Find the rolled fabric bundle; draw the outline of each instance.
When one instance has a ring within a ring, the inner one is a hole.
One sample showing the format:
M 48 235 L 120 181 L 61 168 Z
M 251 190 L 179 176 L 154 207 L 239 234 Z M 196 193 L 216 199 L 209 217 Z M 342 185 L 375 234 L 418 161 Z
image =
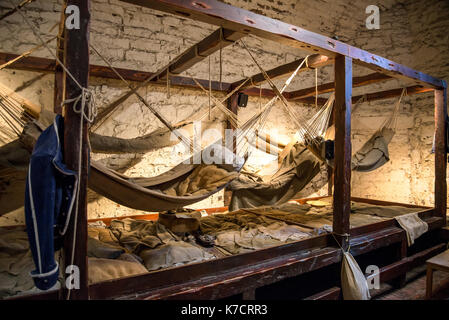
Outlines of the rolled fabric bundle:
M 371 296 L 370 295 L 367 281 L 359 266 L 353 256 L 348 252 L 343 252 L 342 266 L 341 273 L 341 284 L 343 295 L 344 300 L 370 300 Z

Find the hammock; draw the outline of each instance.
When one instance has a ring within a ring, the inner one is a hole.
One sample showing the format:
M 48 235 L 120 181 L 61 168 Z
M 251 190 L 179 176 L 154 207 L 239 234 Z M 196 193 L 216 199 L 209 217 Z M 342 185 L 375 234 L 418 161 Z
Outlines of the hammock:
M 360 172 L 369 172 L 377 169 L 382 166 L 390 160 L 388 149 L 388 145 L 391 141 L 395 133 L 400 106 L 400 102 L 406 91 L 404 88 L 400 97 L 395 106 L 392 116 L 388 119 L 386 119 L 380 127 L 372 136 L 352 157 L 352 170 Z
M 207 147 L 199 153 L 195 153 L 188 161 L 180 164 L 168 171 L 155 177 L 147 178 L 131 178 L 106 167 L 95 161 L 91 161 L 89 180 L 89 188 L 118 203 L 134 209 L 149 211 L 158 211 L 176 209 L 203 200 L 227 186 L 238 174 L 244 163 L 243 159 L 228 149 L 222 146 L 220 138 L 220 143 L 215 143 Z M 249 145 L 257 135 L 252 131 L 254 127 L 262 128 L 273 105 L 277 101 L 277 97 L 273 97 L 261 110 L 240 126 L 239 130 L 234 131 L 234 136 L 240 145 Z M 215 159 L 225 159 L 225 164 L 208 164 L 195 161 L 199 158 L 204 160 L 204 154 L 211 156 Z M 290 82 L 301 66 L 286 80 Z M 36 122 L 37 126 L 43 131 L 43 127 Z M 241 146 L 240 151 L 245 149 Z
M 324 161 L 324 137 L 329 123 L 334 101 L 334 94 L 331 95 L 325 105 L 321 108 L 307 121 L 293 109 L 282 95 L 282 90 L 278 90 L 276 86 L 253 56 L 242 40 L 241 41 L 249 54 L 264 76 L 266 80 L 281 102 L 288 114 L 297 126 L 298 130 L 291 142 L 285 147 L 279 158 L 279 166 L 276 172 L 272 175 L 262 177 L 252 173 L 241 174 L 239 178 L 230 183 L 229 189 L 233 191 L 229 208 L 229 210 L 237 210 L 241 208 L 249 208 L 264 205 L 278 205 L 288 201 L 306 186 L 320 171 L 321 162 Z
M 406 93 L 406 89 L 403 89 L 401 95 L 396 104 L 391 117 L 384 120 L 384 121 L 376 131 L 352 157 L 352 170 L 360 172 L 369 172 L 378 169 L 390 160 L 388 148 L 388 145 L 391 141 L 395 133 L 397 124 L 397 120 L 399 113 L 401 100 Z M 326 139 L 334 139 L 334 126 L 331 126 L 326 135 Z M 352 113 L 353 113 L 363 99 L 363 96 L 354 106 Z M 333 160 L 329 160 L 328 163 L 333 168 Z
M 131 178 L 116 172 L 96 162 L 92 161 L 89 179 L 89 188 L 117 203 L 121 204 L 134 209 L 148 211 L 161 211 L 175 209 L 203 200 L 224 188 L 228 185 L 230 181 L 236 178 L 243 164 L 243 159 L 233 158 L 238 165 L 234 167 L 230 165 L 179 164 L 170 170 L 158 176 L 149 178 Z M 223 153 L 233 156 L 232 152 L 222 146 Z M 207 148 L 202 152 L 209 152 Z M 216 150 L 218 145 L 214 145 Z

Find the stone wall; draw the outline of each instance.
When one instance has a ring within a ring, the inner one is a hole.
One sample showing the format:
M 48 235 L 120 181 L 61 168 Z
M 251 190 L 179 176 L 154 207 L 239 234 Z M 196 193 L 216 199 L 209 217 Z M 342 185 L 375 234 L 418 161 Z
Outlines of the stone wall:
M 228 0 L 227 3 L 296 25 L 329 36 L 337 36 L 340 40 L 441 78 L 449 78 L 448 25 L 449 3 L 444 0 L 419 1 L 415 0 L 390 0 L 378 5 L 381 11 L 380 30 L 369 30 L 365 28 L 366 8 L 372 1 L 360 0 L 356 4 L 341 0 L 294 1 L 290 0 Z M 116 67 L 150 71 L 155 71 L 189 47 L 214 31 L 217 27 L 130 5 L 114 0 L 92 0 L 91 43 Z M 398 129 L 390 148 L 391 161 L 374 173 L 354 173 L 352 183 L 353 194 L 359 196 L 420 204 L 431 204 L 433 200 L 433 157 L 429 154 L 433 133 L 433 94 L 423 94 L 404 98 L 398 124 Z M 152 85 L 139 91 L 174 124 L 208 106 L 208 97 L 202 91 L 172 88 L 168 99 L 165 87 Z M 120 106 L 97 132 L 123 138 L 130 138 L 144 135 L 163 125 L 136 99 L 131 98 Z M 95 154 L 94 158 L 114 168 L 135 164 L 124 172 L 134 176 L 151 176 L 164 172 L 182 159 L 182 155 L 174 156 L 168 148 L 141 155 L 105 155 Z M 53 95 L 53 75 L 10 70 L 0 70 L 0 81 L 25 97 L 51 111 Z M 353 117 L 353 150 L 357 150 L 391 113 L 396 99 L 362 104 Z M 15 14 L 0 22 L 0 52 L 20 53 L 37 45 L 38 41 L 19 14 Z M 266 69 L 304 57 L 307 53 L 272 42 L 247 36 L 245 42 Z M 237 43 L 222 50 L 223 81 L 232 82 L 259 72 L 250 59 L 241 44 Z M 56 34 L 62 2 L 58 0 L 38 0 L 26 6 L 24 13 L 47 36 Z M 91 218 L 142 213 L 125 208 L 91 193 L 88 213 Z M 96 93 L 99 109 L 127 90 L 118 80 L 92 79 L 90 85 Z M 296 129 L 281 108 L 274 108 L 266 126 L 279 141 L 287 142 Z M 326 174 L 324 170 L 300 195 L 326 194 Z M 402 86 L 407 83 L 393 80 L 384 83 L 354 90 L 354 95 Z M 268 101 L 264 98 L 250 97 L 248 108 L 238 110 L 242 119 L 247 118 Z M 313 86 L 315 82 L 313 70 L 297 77 L 289 89 L 298 89 Z M 183 74 L 205 79 L 209 78 L 207 58 Z M 223 193 L 219 193 L 191 207 L 210 207 L 223 205 Z M 318 83 L 333 81 L 333 67 L 321 67 L 318 73 Z M 211 80 L 219 80 L 219 53 L 211 55 Z M 20 211 L 0 218 L 0 224 L 20 223 L 23 215 Z M 294 107 L 300 112 L 311 115 L 314 107 L 294 103 Z M 252 159 L 252 166 L 257 167 L 267 162 L 267 156 L 259 156 Z M 373 72 L 355 66 L 354 71 L 357 76 Z M 105 64 L 95 54 L 91 53 L 91 64 Z M 32 55 L 51 57 L 48 51 L 42 49 Z M 0 14 L 6 11 L 7 4 L 3 1 L 0 5 Z

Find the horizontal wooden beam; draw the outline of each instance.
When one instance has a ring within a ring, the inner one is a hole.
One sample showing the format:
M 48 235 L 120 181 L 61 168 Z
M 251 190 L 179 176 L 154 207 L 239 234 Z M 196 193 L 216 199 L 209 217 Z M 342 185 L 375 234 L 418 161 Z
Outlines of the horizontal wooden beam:
M 341 289 L 338 287 L 333 287 L 329 289 L 328 289 L 308 297 L 303 300 L 339 300 L 341 293 Z
M 311 52 L 333 57 L 340 54 L 352 58 L 355 64 L 362 65 L 374 70 L 397 78 L 413 80 L 418 84 L 435 88 L 441 88 L 446 87 L 446 83 L 441 80 L 417 71 L 382 57 L 333 39 L 284 22 L 214 0 L 187 1 L 183 0 L 120 0 L 124 2 L 134 4 L 168 13 L 219 26 L 242 33 L 249 34 Z
M 383 267 L 379 270 L 380 282 L 383 283 L 389 281 L 398 277 L 399 275 L 404 274 L 414 268 L 425 263 L 426 260 L 445 250 L 446 244 L 442 243 L 424 250 L 413 255 L 409 257 L 404 258 L 387 266 Z M 369 281 L 377 275 L 368 275 L 367 280 Z
M 317 90 L 319 95 L 320 94 L 332 92 L 335 90 L 335 82 L 328 83 L 317 86 L 317 88 L 313 87 L 298 90 L 289 92 L 289 100 L 298 100 L 304 98 L 310 97 L 315 95 Z M 380 73 L 374 73 L 367 75 L 353 78 L 353 87 L 359 87 L 392 79 L 390 76 Z
M 13 64 L 7 67 L 7 69 L 14 69 L 28 71 L 47 73 L 55 73 L 55 60 L 31 56 L 27 56 L 17 61 Z M 130 69 L 116 68 L 118 72 L 125 80 L 139 82 L 144 81 L 155 73 L 134 70 Z M 119 80 L 119 78 L 108 66 L 94 65 L 90 65 L 90 76 L 94 77 Z M 401 95 L 402 89 L 401 88 L 366 94 L 367 101 L 371 101 L 397 97 Z M 190 77 L 176 76 L 171 76 L 171 85 L 177 87 L 182 87 L 194 89 L 199 89 L 195 82 Z M 294 91 L 282 93 L 288 100 L 308 104 L 315 104 L 315 97 L 311 96 L 300 96 Z M 272 98 L 276 94 L 270 89 L 248 88 L 243 90 L 243 93 L 255 97 L 261 96 L 265 98 Z M 369 81 L 376 82 L 382 79 L 387 80 L 386 76 L 381 74 L 375 73 L 367 76 L 354 78 L 354 81 L 359 81 L 360 86 Z M 213 91 L 224 92 L 230 91 L 233 84 L 224 82 L 215 81 L 211 81 L 211 87 Z M 433 91 L 433 89 L 416 86 L 407 87 L 407 95 Z M 19 55 L 0 52 L 0 64 L 6 63 Z M 209 81 L 205 79 L 196 79 L 204 88 L 209 89 Z M 320 97 L 318 99 L 318 105 L 324 105 L 328 99 Z M 354 102 L 358 101 L 364 95 L 360 95 L 352 98 Z M 155 84 L 166 84 L 162 79 Z M 303 90 L 312 90 L 312 88 L 308 88 Z
M 266 71 L 267 75 L 272 79 L 283 77 L 293 72 L 303 63 L 306 58 L 300 59 L 294 61 L 277 67 L 270 70 Z M 301 71 L 320 67 L 326 65 L 331 64 L 334 60 L 322 55 L 317 54 L 307 57 L 307 63 L 304 63 L 302 67 L 301 66 Z M 248 88 L 255 87 L 267 81 L 262 73 L 259 73 L 249 78 L 251 80 L 244 79 L 240 80 L 231 84 L 233 88 L 237 87 L 244 82 L 247 81 L 247 83 L 240 88 Z
M 6 68 L 28 71 L 47 73 L 55 73 L 56 60 L 31 56 L 27 56 L 17 61 Z M 130 81 L 141 82 L 154 75 L 154 73 L 129 69 L 115 68 L 120 75 L 126 80 Z M 94 65 L 90 65 L 90 76 L 93 77 L 121 80 L 108 66 Z M 170 81 L 171 85 L 177 87 L 183 87 L 200 90 L 192 78 L 180 76 L 171 76 Z M 267 98 L 272 98 L 276 94 L 270 89 L 247 88 L 242 91 L 249 96 L 261 96 Z M 232 84 L 230 83 L 215 81 L 211 81 L 211 87 L 212 91 L 227 92 L 231 90 Z M 6 63 L 19 55 L 0 52 L 0 64 Z M 204 88 L 209 89 L 209 81 L 205 79 L 196 79 Z M 298 99 L 297 102 L 312 103 L 312 100 L 302 99 Z M 157 83 L 165 85 L 165 81 L 160 79 Z M 288 93 L 284 91 L 284 95 L 288 100 Z
M 363 95 L 353 96 L 352 98 L 352 102 L 354 103 L 364 97 L 366 102 L 367 101 L 373 101 L 392 98 L 401 96 L 403 88 L 396 88 L 398 89 L 394 89 L 371 93 Z M 406 87 L 406 94 L 404 95 L 411 95 L 415 94 L 428 92 L 432 92 L 434 89 L 422 87 L 423 86 L 409 86 L 411 87 Z
M 152 81 L 157 81 L 166 78 L 167 74 L 167 70 L 171 74 L 175 75 L 187 70 L 194 65 L 220 49 L 226 47 L 243 37 L 244 34 L 225 29 L 219 28 L 208 36 L 182 53 L 168 65 L 156 75 L 156 74 L 152 76 L 156 78 Z

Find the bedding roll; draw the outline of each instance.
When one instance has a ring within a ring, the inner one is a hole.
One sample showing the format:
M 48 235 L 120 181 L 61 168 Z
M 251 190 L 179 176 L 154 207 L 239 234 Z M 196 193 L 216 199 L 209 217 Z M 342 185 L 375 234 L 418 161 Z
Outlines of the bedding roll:
M 90 257 L 88 260 L 88 280 L 89 284 L 115 279 L 137 275 L 146 273 L 148 272 L 145 267 L 141 264 L 136 262 L 127 261 L 116 259 L 107 259 Z
M 343 252 L 342 266 L 341 273 L 341 283 L 343 295 L 344 300 L 370 300 L 370 295 L 367 281 L 359 266 L 353 256 L 348 252 Z

